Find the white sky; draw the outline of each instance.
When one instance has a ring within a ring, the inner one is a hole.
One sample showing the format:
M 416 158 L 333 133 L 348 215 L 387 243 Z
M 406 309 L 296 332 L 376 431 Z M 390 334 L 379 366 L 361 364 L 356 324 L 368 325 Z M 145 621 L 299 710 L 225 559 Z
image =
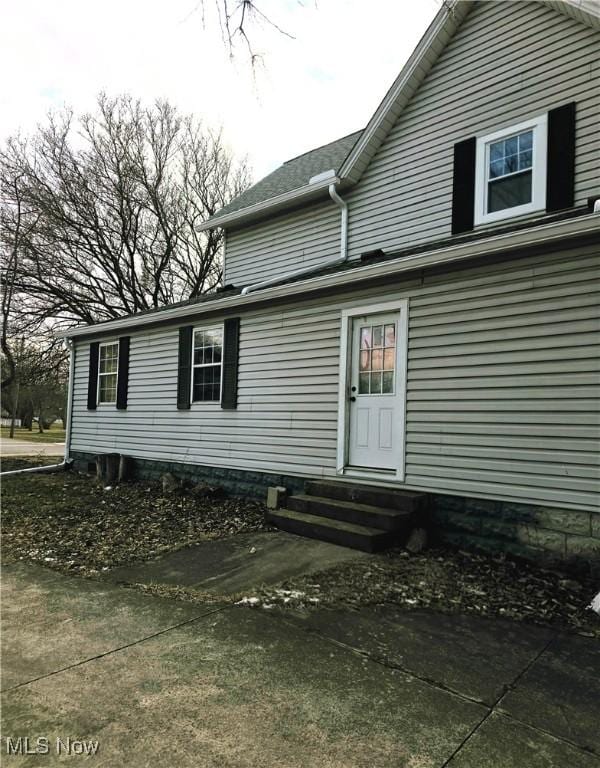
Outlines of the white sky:
M 184 112 L 192 112 L 211 126 L 223 125 L 228 143 L 238 156 L 248 155 L 256 181 L 285 160 L 363 127 L 371 116 L 440 6 L 438 0 L 256 0 L 267 15 L 296 37 L 292 40 L 270 29 L 251 28 L 255 51 L 265 52 L 265 63 L 254 79 L 242 47 L 232 64 L 223 42 L 214 9 L 215 0 L 205 0 L 206 14 L 204 25 L 199 0 L 1 0 L 3 36 L 0 52 L 0 140 L 17 131 L 30 132 L 49 110 L 68 104 L 80 113 L 93 108 L 96 95 L 102 89 L 110 95 L 127 92 L 146 101 L 165 96 Z

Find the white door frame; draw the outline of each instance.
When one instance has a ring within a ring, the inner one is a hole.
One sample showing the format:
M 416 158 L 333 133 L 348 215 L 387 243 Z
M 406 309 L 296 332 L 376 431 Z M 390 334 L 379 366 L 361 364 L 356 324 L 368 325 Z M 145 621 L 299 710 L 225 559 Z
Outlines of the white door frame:
M 406 426 L 406 388 L 408 333 L 408 298 L 361 306 L 341 311 L 339 388 L 338 395 L 337 458 L 336 471 L 338 475 L 402 482 L 404 477 Z M 348 467 L 349 413 L 349 391 L 351 371 L 352 347 L 352 321 L 356 316 L 371 315 L 395 311 L 399 312 L 398 333 L 398 359 L 397 382 L 400 396 L 402 417 L 399 432 L 397 464 L 395 470 L 387 471 L 354 468 Z

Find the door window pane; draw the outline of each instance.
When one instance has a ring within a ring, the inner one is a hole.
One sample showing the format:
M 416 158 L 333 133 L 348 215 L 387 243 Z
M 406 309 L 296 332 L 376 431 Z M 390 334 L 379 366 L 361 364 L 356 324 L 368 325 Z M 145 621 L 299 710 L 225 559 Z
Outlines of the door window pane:
M 371 394 L 381 394 L 381 380 L 382 374 L 379 372 L 375 372 L 371 374 L 371 379 L 370 383 L 371 387 Z
M 395 347 L 395 325 L 385 325 L 385 347 Z
M 370 326 L 366 327 L 361 327 L 361 340 L 360 345 L 361 349 L 367 349 L 371 348 L 371 327 Z
M 359 373 L 358 394 L 394 394 L 394 379 L 396 348 L 396 327 L 394 322 L 387 324 L 376 324 L 360 327 Z

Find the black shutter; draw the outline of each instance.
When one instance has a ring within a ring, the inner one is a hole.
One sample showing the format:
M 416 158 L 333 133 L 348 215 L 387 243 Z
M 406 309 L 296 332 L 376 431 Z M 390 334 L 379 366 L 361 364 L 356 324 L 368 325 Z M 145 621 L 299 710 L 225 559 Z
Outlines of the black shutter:
M 192 349 L 192 338 L 193 330 L 192 326 L 187 326 L 179 328 L 179 346 L 178 369 L 177 404 L 177 408 L 181 410 L 189 409 L 191 402 L 191 371 Z
M 239 339 L 240 318 L 229 318 L 224 321 L 224 338 L 222 383 L 221 409 L 237 409 L 238 375 Z
M 117 394 L 116 407 L 120 410 L 125 410 L 127 406 L 129 363 L 130 336 L 119 337 L 118 377 L 117 382 Z
M 451 229 L 452 235 L 472 230 L 474 225 L 475 179 L 476 151 L 476 138 L 473 137 L 454 144 L 453 188 L 452 201 L 452 220 Z
M 97 406 L 98 367 L 99 363 L 99 342 L 93 342 L 90 344 L 89 357 L 88 394 L 87 406 L 88 410 L 95 410 Z
M 575 131 L 576 109 L 575 101 L 548 111 L 546 208 L 548 212 L 571 208 L 574 204 L 575 146 Z

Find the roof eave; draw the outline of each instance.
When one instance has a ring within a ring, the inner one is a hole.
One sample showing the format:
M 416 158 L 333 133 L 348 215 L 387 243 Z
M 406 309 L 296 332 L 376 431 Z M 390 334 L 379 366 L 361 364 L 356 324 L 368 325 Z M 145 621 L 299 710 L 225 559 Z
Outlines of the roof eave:
M 441 52 L 472 8 L 473 3 L 468 0 L 451 0 L 443 4 L 371 119 L 357 142 L 340 168 L 339 174 L 354 183 L 358 181 L 407 103 L 428 74 Z
M 212 217 L 197 227 L 198 231 L 203 231 L 220 227 L 235 226 L 251 222 L 264 216 L 291 207 L 295 204 L 302 204 L 320 198 L 332 183 L 338 184 L 342 181 L 338 174 L 318 183 L 308 184 L 272 198 L 224 215 Z
M 292 283 L 285 283 L 244 295 L 238 294 L 209 302 L 190 305 L 181 305 L 146 314 L 129 316 L 91 326 L 86 326 L 61 332 L 56 336 L 70 338 L 111 335 L 125 328 L 163 325 L 175 322 L 182 318 L 189 318 L 209 313 L 228 313 L 243 310 L 255 304 L 285 298 L 292 298 L 305 292 L 356 285 L 361 279 L 368 280 L 396 276 L 406 272 L 459 262 L 485 255 L 490 256 L 509 251 L 518 252 L 523 249 L 582 236 L 600 235 L 600 215 L 593 213 L 550 223 L 543 223 L 534 227 L 491 236 L 461 244 L 451 245 L 418 254 L 389 259 L 383 262 L 357 267 L 352 270 L 311 277 Z
M 425 78 L 449 41 L 467 16 L 474 4 L 471 0 L 446 0 L 438 12 L 356 143 L 338 170 L 337 181 L 348 187 L 357 183 L 402 111 Z M 316 198 L 326 185 L 318 187 L 309 184 L 284 194 L 222 216 L 217 214 L 199 227 L 200 231 L 222 226 L 241 225 L 294 205 L 304 203 Z M 600 7 L 597 0 L 539 0 L 550 7 L 596 29 L 600 29 Z

